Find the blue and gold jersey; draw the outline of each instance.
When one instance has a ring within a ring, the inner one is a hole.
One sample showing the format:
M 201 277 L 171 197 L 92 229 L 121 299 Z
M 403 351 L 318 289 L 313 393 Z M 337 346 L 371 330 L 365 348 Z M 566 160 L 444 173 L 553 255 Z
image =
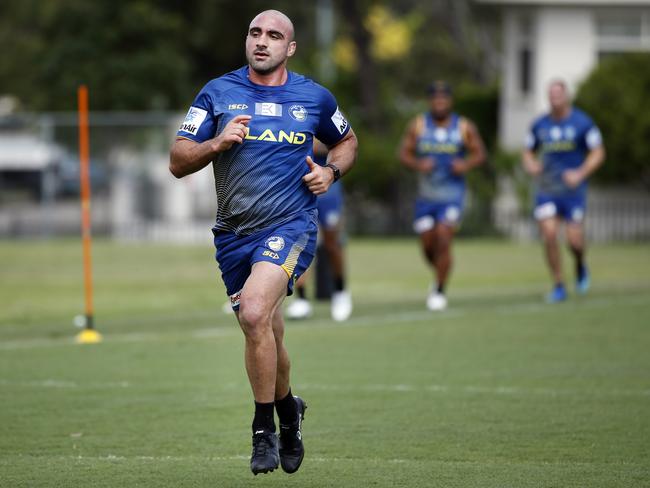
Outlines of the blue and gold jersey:
M 248 65 L 207 83 L 195 99 L 177 135 L 198 142 L 205 142 L 220 133 L 228 122 L 238 115 L 250 115 L 249 131 L 243 144 L 234 144 L 231 149 L 217 155 L 213 162 L 217 199 L 217 214 L 215 230 L 233 232 L 240 235 L 248 235 L 270 226 L 292 219 L 297 215 L 315 208 L 316 198 L 301 180 L 309 171 L 305 158 L 312 153 L 313 136 L 327 145 L 334 145 L 349 132 L 349 124 L 339 110 L 335 99 L 329 91 L 308 78 L 290 71 L 286 83 L 280 86 L 266 86 L 254 84 L 248 77 Z
M 419 198 L 432 201 L 455 203 L 460 202 L 464 199 L 465 185 L 465 178 L 461 175 L 457 175 L 452 172 L 452 163 L 455 159 L 464 158 L 466 151 L 465 141 L 466 121 L 457 114 L 453 113 L 447 126 L 441 126 L 437 124 L 430 113 L 425 113 L 417 119 L 418 129 L 418 136 L 416 146 L 416 150 L 418 158 L 431 157 L 436 161 L 432 173 L 419 175 Z
M 585 194 L 587 182 L 583 182 L 577 187 L 573 189 L 567 186 L 563 180 L 562 173 L 567 170 L 576 168 L 582 165 L 588 152 L 602 145 L 602 137 L 598 128 L 587 114 L 576 108 L 572 108 L 570 114 L 562 120 L 554 120 L 549 113 L 535 120 L 526 139 L 526 148 L 532 151 L 539 151 L 543 167 L 542 175 L 539 181 L 539 191 L 544 194 L 560 196 Z

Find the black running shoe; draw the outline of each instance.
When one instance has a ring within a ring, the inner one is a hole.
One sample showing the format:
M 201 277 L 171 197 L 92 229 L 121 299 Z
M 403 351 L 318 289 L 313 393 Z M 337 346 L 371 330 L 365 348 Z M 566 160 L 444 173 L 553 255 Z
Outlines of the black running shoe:
M 304 457 L 304 448 L 302 440 L 301 426 L 304 419 L 304 414 L 307 407 L 306 403 L 299 396 L 294 396 L 298 409 L 298 418 L 293 424 L 284 424 L 280 423 L 279 446 L 279 452 L 282 469 L 287 473 L 294 473 L 299 469 Z
M 278 436 L 274 433 L 261 430 L 254 433 L 252 439 L 252 446 L 253 444 L 250 467 L 253 474 L 272 472 L 279 467 L 278 440 Z

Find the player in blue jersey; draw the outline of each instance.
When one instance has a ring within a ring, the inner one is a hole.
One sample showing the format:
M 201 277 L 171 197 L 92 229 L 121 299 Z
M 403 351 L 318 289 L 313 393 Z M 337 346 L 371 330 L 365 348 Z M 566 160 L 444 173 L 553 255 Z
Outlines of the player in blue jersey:
M 485 161 L 486 153 L 481 137 L 475 125 L 469 120 L 452 111 L 453 102 L 451 88 L 446 82 L 438 81 L 428 86 L 429 111 L 414 118 L 410 123 L 402 139 L 399 154 L 402 164 L 418 173 L 418 196 L 415 203 L 414 231 L 419 234 L 424 255 L 435 272 L 436 279 L 427 297 L 426 306 L 435 312 L 447 308 L 446 287 L 452 263 L 451 246 L 455 231 L 460 223 L 464 206 L 465 190 L 465 174 Z
M 356 156 L 357 139 L 329 91 L 307 78 L 286 69 L 287 61 L 296 51 L 292 21 L 280 11 L 268 10 L 257 15 L 249 26 L 245 47 L 248 65 L 208 82 L 195 99 L 171 149 L 170 171 L 179 178 L 198 171 L 212 162 L 217 194 L 217 217 L 213 231 L 217 259 L 228 294 L 245 337 L 245 363 L 255 402 L 251 467 L 254 474 L 272 472 L 280 463 L 286 472 L 296 472 L 304 455 L 301 426 L 306 403 L 291 393 L 289 356 L 283 344 L 284 327 L 281 305 L 296 279 L 306 270 L 313 257 L 317 231 L 315 203 L 316 195 L 325 193 L 333 182 L 350 169 Z M 326 167 L 314 163 L 310 156 L 314 136 L 330 148 Z M 276 435 L 274 408 L 279 417 L 280 435 Z
M 566 236 L 571 251 L 575 259 L 576 291 L 581 294 L 587 293 L 590 283 L 590 276 L 585 261 L 584 222 L 586 211 L 587 178 L 604 162 L 605 152 L 600 131 L 587 114 L 572 106 L 566 84 L 559 80 L 551 83 L 548 90 L 550 112 L 535 120 L 527 137 L 523 158 L 524 169 L 535 178 L 537 188 L 534 215 L 539 224 L 548 264 L 555 285 L 546 300 L 552 303 L 564 301 L 567 297 L 562 273 L 559 247 L 557 238 L 561 219 L 566 222 Z
M 351 295 L 345 286 L 345 268 L 342 231 L 343 191 L 341 183 L 336 182 L 330 186 L 327 192 L 318 196 L 317 203 L 319 230 L 322 244 L 326 251 L 329 266 L 333 280 L 333 290 L 331 298 L 331 315 L 332 319 L 339 322 L 347 320 L 350 316 L 353 308 Z M 291 319 L 303 319 L 312 315 L 312 306 L 306 296 L 306 282 L 307 274 L 303 274 L 296 284 L 296 296 L 287 308 L 287 317 Z M 316 140 L 314 146 L 314 159 L 318 164 L 325 165 L 327 160 L 327 147 Z

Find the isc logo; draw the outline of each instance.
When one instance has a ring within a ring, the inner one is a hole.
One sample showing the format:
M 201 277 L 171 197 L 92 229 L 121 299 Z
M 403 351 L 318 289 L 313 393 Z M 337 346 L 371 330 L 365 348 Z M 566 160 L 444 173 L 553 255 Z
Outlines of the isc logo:
M 228 110 L 244 110 L 248 108 L 248 105 L 241 103 L 239 104 L 229 104 L 228 106 Z
M 270 257 L 275 260 L 281 259 L 280 258 L 280 256 L 276 253 L 272 251 L 268 250 L 264 250 L 262 254 L 262 256 L 266 256 Z

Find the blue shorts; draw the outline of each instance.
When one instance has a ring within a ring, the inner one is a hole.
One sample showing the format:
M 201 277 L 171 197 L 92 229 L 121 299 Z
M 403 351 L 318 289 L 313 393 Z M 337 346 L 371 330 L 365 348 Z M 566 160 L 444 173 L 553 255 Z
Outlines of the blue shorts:
M 342 218 L 343 202 L 343 197 L 342 188 L 340 182 L 333 183 L 326 193 L 318 196 L 317 198 L 318 222 L 321 227 L 328 230 L 337 228 Z
M 291 295 L 293 291 L 293 285 L 298 278 L 309 266 L 314 256 L 318 229 L 314 211 L 301 213 L 291 220 L 277 225 L 271 226 L 251 235 L 245 236 L 239 236 L 231 232 L 217 231 L 213 229 L 216 257 L 227 293 L 230 297 L 233 309 L 238 310 L 241 291 L 250 274 L 253 264 L 262 261 L 270 262 L 283 268 L 288 275 L 287 294 Z
M 437 223 L 441 223 L 453 227 L 457 227 L 460 223 L 462 217 L 463 207 L 462 202 L 443 202 L 418 199 L 415 203 L 415 215 L 413 225 L 414 231 L 419 234 L 426 232 L 434 228 Z
M 534 213 L 535 219 L 539 221 L 554 217 L 560 217 L 568 222 L 575 223 L 581 223 L 584 219 L 586 212 L 586 193 L 567 196 L 554 196 L 539 193 L 536 197 Z

